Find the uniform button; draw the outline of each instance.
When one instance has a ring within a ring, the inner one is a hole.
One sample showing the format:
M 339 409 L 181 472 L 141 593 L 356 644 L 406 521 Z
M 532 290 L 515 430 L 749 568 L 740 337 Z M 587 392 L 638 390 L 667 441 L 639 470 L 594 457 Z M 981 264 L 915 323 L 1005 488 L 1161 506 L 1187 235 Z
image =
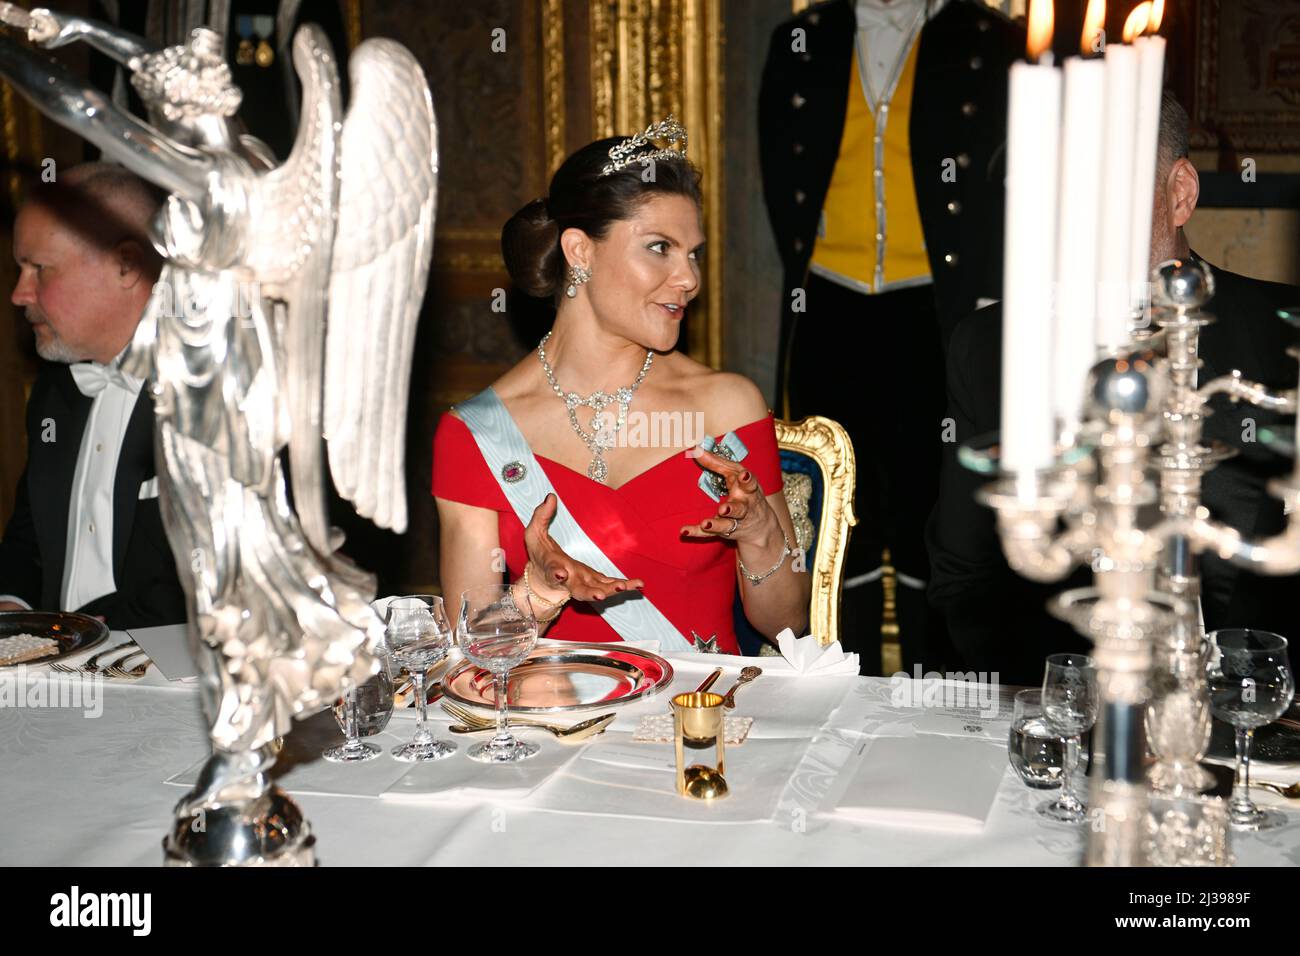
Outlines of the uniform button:
M 802 143 L 796 142 L 793 145 L 793 150 L 794 154 L 799 155 L 804 151 L 804 147 Z
M 803 240 L 799 238 L 795 238 L 793 242 L 793 247 L 795 252 L 801 252 L 804 246 Z
M 801 204 L 805 201 L 806 197 L 806 193 L 801 190 L 796 190 L 794 193 L 794 197 L 796 204 Z
M 88 527 L 91 534 L 95 534 L 95 524 L 92 522 L 90 522 Z
M 975 56 L 970 59 L 969 64 L 971 70 L 978 70 L 982 68 L 982 58 L 978 56 Z
M 880 242 L 884 240 L 884 233 L 876 233 L 875 236 L 876 242 Z
M 792 98 L 792 104 L 795 109 L 798 109 L 802 107 L 807 100 L 798 93 L 795 93 Z
M 807 20 L 810 25 L 816 26 L 819 22 L 821 14 L 814 12 L 807 14 Z
M 962 152 L 955 158 L 959 167 L 964 169 L 969 167 L 971 161 L 968 153 Z
M 990 23 L 986 18 L 982 18 L 977 21 L 977 29 L 981 32 L 987 32 L 990 27 Z
M 967 102 L 962 105 L 961 110 L 962 114 L 967 117 L 973 116 L 977 110 L 976 104 L 972 102 Z
M 944 262 L 950 267 L 955 267 L 958 261 L 958 257 L 956 253 L 949 253 L 944 255 Z
M 950 214 L 955 215 L 959 214 L 961 211 L 961 206 L 960 201 L 949 201 L 946 205 L 947 210 Z
M 804 62 L 811 62 L 811 54 L 806 52 L 801 55 L 800 59 Z
M 97 442 L 94 450 L 98 453 L 103 451 L 103 447 L 102 443 Z

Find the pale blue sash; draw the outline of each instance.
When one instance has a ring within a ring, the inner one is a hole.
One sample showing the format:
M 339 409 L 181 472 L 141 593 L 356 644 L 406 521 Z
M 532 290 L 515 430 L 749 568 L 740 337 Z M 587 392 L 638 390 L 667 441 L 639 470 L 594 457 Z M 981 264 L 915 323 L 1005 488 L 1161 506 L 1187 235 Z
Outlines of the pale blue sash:
M 572 516 L 534 456 L 527 442 L 493 388 L 489 387 L 454 408 L 470 430 L 482 455 L 522 524 L 527 526 L 535 509 L 549 493 L 557 493 L 557 512 L 550 526 L 550 534 L 567 555 L 614 579 L 629 577 L 594 543 Z M 625 592 L 591 604 L 623 640 L 658 640 L 662 650 L 691 651 L 695 647 L 642 592 Z M 523 476 L 507 481 L 505 474 L 517 476 L 522 468 Z

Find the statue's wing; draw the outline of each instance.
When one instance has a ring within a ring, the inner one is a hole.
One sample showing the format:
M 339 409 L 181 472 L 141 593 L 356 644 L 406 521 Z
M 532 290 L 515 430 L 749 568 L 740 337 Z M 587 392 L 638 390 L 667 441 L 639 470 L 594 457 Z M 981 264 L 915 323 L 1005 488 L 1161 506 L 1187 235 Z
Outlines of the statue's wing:
M 405 47 L 389 39 L 369 39 L 355 50 L 350 65 L 352 96 L 342 134 L 339 209 L 329 293 L 324 421 L 331 473 L 338 491 L 379 526 L 403 532 L 408 524 L 404 479 L 407 401 L 416 328 L 431 260 L 438 170 L 437 130 L 431 95 L 420 65 Z
M 302 85 L 302 111 L 292 153 L 283 164 L 257 177 L 250 196 L 247 264 L 264 297 L 286 303 L 276 310 L 279 341 L 283 349 L 283 411 L 286 415 L 294 503 L 304 534 L 318 552 L 329 555 L 338 544 L 329 534 L 324 492 L 324 457 L 321 414 L 327 298 L 338 195 L 339 118 L 342 114 L 337 71 L 330 43 L 319 27 L 309 23 L 298 30 L 293 43 L 294 64 Z

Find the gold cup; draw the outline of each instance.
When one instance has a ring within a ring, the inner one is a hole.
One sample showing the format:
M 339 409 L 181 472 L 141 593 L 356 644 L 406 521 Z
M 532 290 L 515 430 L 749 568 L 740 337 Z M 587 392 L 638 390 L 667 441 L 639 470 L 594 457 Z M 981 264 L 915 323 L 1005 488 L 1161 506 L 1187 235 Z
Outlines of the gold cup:
M 674 718 L 674 737 L 678 793 L 691 798 L 709 800 L 725 797 L 729 792 L 725 777 L 725 725 L 722 695 L 708 692 L 691 692 L 677 695 L 670 700 Z M 715 748 L 716 765 L 698 764 L 686 765 L 685 750 L 706 750 L 711 747 Z

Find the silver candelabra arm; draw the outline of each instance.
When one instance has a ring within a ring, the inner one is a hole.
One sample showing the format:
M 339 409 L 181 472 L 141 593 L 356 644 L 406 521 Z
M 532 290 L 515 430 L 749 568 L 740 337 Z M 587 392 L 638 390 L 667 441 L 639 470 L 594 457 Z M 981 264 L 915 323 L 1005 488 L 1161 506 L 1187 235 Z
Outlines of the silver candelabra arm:
M 1061 580 L 1089 554 L 1094 545 L 1093 529 L 1079 525 L 1072 526 L 1063 531 L 1058 530 L 1060 520 L 1071 504 L 1073 484 L 1068 473 L 1038 473 L 1029 478 L 1005 479 L 991 484 L 977 493 L 977 500 L 995 510 L 999 537 L 1010 568 L 1026 578 L 1045 583 Z
M 1262 384 L 1245 378 L 1239 370 L 1235 369 L 1228 374 L 1214 379 L 1199 389 L 1196 394 L 1203 402 L 1216 394 L 1226 394 L 1234 401 L 1245 401 L 1254 406 L 1275 411 L 1281 414 L 1297 414 L 1297 393 L 1295 389 L 1275 391 Z
M 1183 528 L 1198 550 L 1208 550 L 1235 564 L 1272 575 L 1288 575 L 1300 573 L 1300 513 L 1295 510 L 1300 491 L 1290 480 L 1270 483 L 1270 492 L 1283 499 L 1289 509 L 1286 528 L 1279 534 L 1260 541 L 1247 540 L 1238 530 L 1209 518 L 1205 510 Z

